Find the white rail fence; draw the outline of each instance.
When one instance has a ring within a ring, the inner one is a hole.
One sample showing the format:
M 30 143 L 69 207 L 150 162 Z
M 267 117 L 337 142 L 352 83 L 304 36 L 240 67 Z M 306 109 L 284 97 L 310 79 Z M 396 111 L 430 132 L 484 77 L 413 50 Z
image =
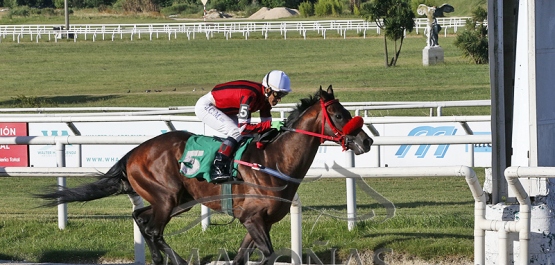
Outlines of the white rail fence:
M 395 168 L 348 168 L 349 175 L 345 175 L 345 171 L 339 172 L 335 170 L 317 169 L 310 169 L 306 177 L 320 176 L 325 178 L 392 177 L 429 177 L 452 176 L 465 178 L 475 201 L 474 246 L 475 250 L 474 259 L 474 264 L 485 264 L 485 231 L 495 231 L 501 233 L 514 232 L 519 233 L 520 249 L 520 264 L 528 264 L 530 229 L 530 200 L 518 178 L 528 178 L 533 177 L 552 178 L 555 174 L 555 168 L 551 167 L 528 168 L 522 167 L 510 167 L 505 170 L 505 176 L 511 190 L 515 193 L 520 206 L 520 215 L 518 220 L 506 221 L 490 220 L 486 219 L 486 196 L 480 185 L 475 173 L 471 168 L 463 166 L 453 166 L 451 167 L 417 167 Z M 87 168 L 0 168 L 0 176 L 25 177 L 60 177 L 64 176 L 79 177 L 88 176 L 99 171 L 105 172 L 109 169 Z M 291 217 L 291 255 L 293 264 L 301 264 L 302 250 L 301 202 L 297 195 L 291 207 L 290 213 Z M 144 247 L 144 241 L 135 226 L 135 263 L 140 264 L 145 264 Z M 509 239 L 505 236 L 500 238 L 499 251 L 498 264 L 507 264 L 509 252 L 507 248 Z M 142 200 L 138 198 L 130 198 L 135 207 L 142 207 Z M 357 216 L 348 216 L 354 220 Z
M 106 172 L 109 168 L 65 168 L 65 144 L 139 144 L 152 137 L 146 136 L 125 137 L 103 136 L 53 136 L 49 137 L 21 136 L 17 137 L 0 137 L 0 144 L 56 145 L 58 168 L 31 168 L 9 167 L 0 169 L 0 176 L 5 177 L 22 176 L 39 176 L 58 177 L 58 184 L 65 186 L 66 177 L 73 176 L 90 176 L 95 173 Z M 454 144 L 491 143 L 491 137 L 487 135 L 473 136 L 414 137 L 374 137 L 375 146 L 383 145 L 416 144 L 441 144 L 450 143 Z M 293 263 L 300 264 L 299 259 L 302 255 L 302 243 L 299 236 L 300 222 L 300 208 L 292 208 L 292 219 L 295 223 L 292 228 L 292 251 Z M 356 216 L 356 199 L 354 181 L 351 177 L 346 179 L 347 193 L 347 215 L 350 228 L 354 227 Z M 145 265 L 144 242 L 136 225 L 134 226 L 135 252 L 136 263 Z M 58 205 L 58 225 L 60 229 L 64 229 L 67 223 L 67 204 Z M 420 176 L 424 173 L 417 173 L 409 168 L 399 168 L 394 173 L 382 174 L 381 177 L 388 177 L 396 175 L 403 176 Z M 354 165 L 353 159 L 345 166 L 362 177 L 368 176 L 367 171 L 383 170 L 385 168 L 349 168 Z M 322 174 L 322 177 L 335 177 L 323 174 L 322 169 L 310 169 L 308 174 L 313 176 Z M 135 197 L 130 197 L 133 204 L 133 208 L 142 207 L 142 199 Z M 301 202 L 295 202 L 292 207 L 297 207 Z M 428 173 L 428 176 L 438 176 L 434 173 Z M 393 170 L 396 168 L 387 168 L 384 170 Z M 348 157 L 353 155 L 347 152 Z M 344 178 L 345 176 L 334 176 Z
M 0 108 L 0 122 L 5 118 L 15 119 L 17 117 L 65 117 L 88 116 L 96 117 L 103 116 L 122 116 L 161 115 L 194 114 L 194 106 L 171 106 L 166 108 L 152 107 L 83 107 L 61 108 Z M 387 102 L 342 102 L 342 105 L 356 115 L 362 115 L 365 117 L 370 117 L 369 113 L 374 110 L 413 109 L 429 109 L 429 116 L 442 116 L 444 108 L 471 107 L 478 107 L 491 106 L 491 100 L 468 100 L 466 101 L 427 101 L 423 102 L 411 101 Z M 280 117 L 282 118 L 295 107 L 296 103 L 281 103 L 279 106 L 272 108 L 272 112 L 280 113 Z
M 374 135 L 375 155 L 371 166 L 380 166 L 379 146 L 386 145 L 419 144 L 478 144 L 491 143 L 491 135 L 472 135 L 472 131 L 465 123 L 475 121 L 490 121 L 490 116 L 472 116 L 460 117 L 452 116 L 440 117 L 364 117 L 365 122 L 370 129 L 366 132 Z M 0 122 L 34 122 L 47 123 L 52 122 L 65 123 L 75 134 L 79 135 L 79 130 L 73 122 L 90 122 L 101 121 L 112 122 L 135 121 L 164 121 L 170 130 L 176 130 L 171 121 L 198 121 L 197 117 L 168 115 L 192 112 L 192 107 L 170 107 L 168 108 L 64 108 L 14 109 L 0 109 L 0 113 L 9 113 L 11 114 L 0 114 Z M 55 145 L 57 157 L 57 168 L 43 168 L 39 167 L 29 168 L 0 168 L 0 177 L 14 176 L 53 177 L 58 177 L 58 184 L 65 185 L 66 177 L 81 176 L 89 176 L 94 173 L 106 172 L 109 168 L 65 168 L 65 145 L 72 144 L 82 144 L 86 145 L 105 144 L 133 145 L 140 144 L 153 136 L 51 136 L 18 136 L 16 137 L 0 137 L 0 144 Z M 467 136 L 417 137 L 393 137 L 379 136 L 372 124 L 400 122 L 460 122 L 467 132 Z M 430 115 L 434 114 L 432 108 L 437 109 L 436 114 L 441 115 L 440 108 L 445 107 L 468 106 L 482 106 L 489 105 L 490 100 L 474 102 L 413 102 L 409 104 L 404 102 L 386 102 L 342 103 L 349 109 L 359 114 L 362 110 L 366 116 L 368 110 L 378 108 L 430 108 Z M 293 262 L 298 262 L 298 257 L 302 257 L 302 243 L 296 235 L 300 235 L 300 200 L 293 202 L 291 213 L 292 220 L 299 225 L 292 225 L 292 238 Z M 355 225 L 356 215 L 356 202 L 355 183 L 353 179 L 346 177 L 348 226 L 350 231 Z M 135 226 L 135 254 L 137 263 L 144 264 L 144 248 L 143 239 Z M 60 229 L 64 229 L 67 222 L 67 205 L 60 205 L 58 209 L 58 224 Z M 352 153 L 346 151 L 345 167 L 356 172 L 377 169 L 373 168 L 350 168 L 355 166 Z M 62 114 L 48 112 L 81 111 L 102 111 L 102 113 L 82 113 Z M 133 204 L 133 208 L 142 207 L 142 199 L 138 197 L 130 197 Z M 294 105 L 288 106 L 283 104 L 282 108 L 274 110 L 281 113 L 282 118 Z M 330 177 L 330 173 L 322 174 L 320 169 L 310 169 L 308 175 L 316 175 L 320 174 L 324 177 Z M 203 229 L 209 225 L 209 217 L 202 222 Z M 203 213 L 209 213 L 208 208 L 202 207 Z M 22 112 L 40 112 L 38 114 L 20 113 Z M 366 173 L 358 175 L 366 178 Z M 395 173 L 401 176 L 408 173 Z M 472 148 L 470 153 L 473 159 Z M 386 173 L 383 177 L 391 175 Z M 20 114 L 11 113 L 15 111 Z
M 163 121 L 169 130 L 177 130 L 172 122 L 199 122 L 198 118 L 191 116 L 162 115 L 156 110 L 145 114 L 153 114 L 138 116 L 146 112 L 136 113 L 132 113 L 128 116 L 102 116 L 99 114 L 93 115 L 83 114 L 87 116 L 50 116 L 50 114 L 27 114 L 22 116 L 14 115 L 4 115 L 0 114 L 0 122 L 15 123 L 19 122 L 38 123 L 65 123 L 72 132 L 77 136 L 81 135 L 79 127 L 76 123 L 89 122 L 118 122 L 147 121 Z M 379 141 L 374 145 L 398 145 L 401 138 L 394 136 L 380 136 L 379 130 L 375 128 L 376 124 L 424 123 L 437 123 L 454 122 L 459 123 L 467 135 L 475 134 L 468 124 L 470 122 L 490 122 L 490 116 L 483 115 L 481 116 L 455 116 L 411 117 L 364 117 L 363 120 L 366 125 L 362 128 L 370 135 L 379 136 Z M 461 140 L 455 136 L 445 136 L 436 140 L 440 144 L 464 144 L 466 140 Z M 377 166 L 381 165 L 381 156 L 380 147 L 373 149 L 374 154 L 372 160 L 372 166 Z M 475 144 L 482 144 L 491 143 L 491 137 L 486 135 L 475 136 Z M 415 145 L 420 143 L 420 137 L 403 137 L 404 144 L 410 144 Z M 474 144 L 469 148 L 468 157 L 468 166 L 474 166 Z M 25 141 L 29 140 L 31 144 L 37 144 L 38 139 L 43 139 L 29 135 L 28 137 L 19 137 L 20 141 Z M 47 140 L 45 144 L 55 145 L 57 141 L 65 141 L 60 138 L 55 140 Z M 168 110 L 161 113 L 170 113 L 187 112 L 190 110 Z M 138 144 L 148 139 L 139 137 L 137 142 L 130 142 L 126 144 Z M 275 110 L 280 111 L 282 118 L 289 109 Z M 84 144 L 95 144 L 95 142 L 88 142 Z M 4 137 L 5 140 L 10 137 Z
M 279 33 L 285 40 L 288 34 L 298 34 L 306 39 L 307 33 L 311 32 L 321 35 L 325 40 L 327 32 L 333 32 L 345 38 L 348 32 L 355 32 L 366 38 L 367 31 L 374 31 L 380 35 L 380 29 L 375 22 L 360 20 L 330 20 L 308 21 L 241 21 L 225 22 L 221 21 L 209 22 L 157 23 L 139 24 L 72 24 L 69 30 L 60 30 L 60 25 L 0 25 L 0 42 L 10 36 L 13 42 L 19 42 L 25 38 L 38 42 L 44 38 L 48 38 L 48 41 L 56 40 L 63 38 L 73 39 L 75 42 L 79 39 L 96 41 L 97 40 L 136 39 L 148 38 L 150 40 L 161 38 L 176 39 L 180 36 L 185 36 L 188 40 L 195 39 L 197 34 L 209 39 L 213 38 L 217 33 L 228 39 L 235 35 L 247 39 L 253 34 L 258 34 L 266 39 L 270 33 Z M 438 18 L 438 22 L 442 27 L 444 35 L 457 32 L 458 28 L 463 27 L 469 17 L 451 17 L 449 18 Z M 416 18 L 415 23 L 416 35 L 423 31 L 427 26 L 426 18 Z

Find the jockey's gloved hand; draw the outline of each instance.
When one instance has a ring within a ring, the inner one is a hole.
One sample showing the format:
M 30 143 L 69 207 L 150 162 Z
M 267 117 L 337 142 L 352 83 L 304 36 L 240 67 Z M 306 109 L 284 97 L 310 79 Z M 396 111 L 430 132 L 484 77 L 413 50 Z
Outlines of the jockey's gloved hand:
M 278 131 L 282 129 L 280 128 L 284 126 L 284 122 L 282 121 L 272 121 L 271 124 L 271 128 L 274 128 L 278 130 Z

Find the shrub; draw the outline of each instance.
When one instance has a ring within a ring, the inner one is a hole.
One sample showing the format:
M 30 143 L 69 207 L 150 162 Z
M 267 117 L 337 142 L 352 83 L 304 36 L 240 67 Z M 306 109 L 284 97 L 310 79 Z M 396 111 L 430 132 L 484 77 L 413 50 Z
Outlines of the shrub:
M 102 0 L 83 0 L 83 7 L 86 8 L 94 8 L 99 7 L 99 6 L 104 4 L 104 1 Z
M 484 8 L 480 6 L 478 6 L 473 9 L 472 14 L 473 19 L 477 22 L 479 22 L 481 23 L 487 19 L 487 10 Z
M 41 9 L 44 8 L 53 7 L 54 5 L 52 1 L 53 0 L 34 0 L 34 4 L 32 3 L 33 1 L 28 1 L 28 6 L 32 7 L 41 8 Z
M 124 0 L 117 0 L 112 4 L 112 8 L 113 8 L 117 10 L 123 10 L 123 4 Z M 57 1 L 59 0 L 54 0 Z M 63 5 L 63 0 L 62 3 Z
M 356 16 L 361 16 L 362 14 L 359 7 L 355 5 L 353 8 L 353 14 Z
M 248 5 L 245 9 L 245 16 L 248 17 L 249 17 L 255 13 L 259 10 L 260 10 L 261 6 L 260 6 L 256 4 L 251 4 L 253 5 Z
M 283 7 L 286 6 L 286 1 L 282 0 L 261 0 L 261 5 L 264 6 L 271 8 L 279 7 Z
M 299 6 L 299 12 L 302 17 L 309 17 L 314 15 L 314 5 L 310 2 L 302 2 Z
M 29 11 L 29 15 L 41 15 L 42 13 L 42 9 L 32 7 L 28 9 Z
M 60 9 L 64 8 L 64 0 L 53 0 L 55 8 Z
M 166 16 L 180 14 L 192 14 L 201 13 L 203 10 L 202 6 L 196 5 L 198 4 L 183 3 L 179 3 L 177 4 L 175 3 L 172 5 L 161 9 L 161 13 Z
M 30 8 L 26 6 L 20 6 L 22 7 L 11 8 L 8 16 L 10 17 L 17 16 L 24 17 L 28 17 L 30 14 Z
M 11 8 L 9 9 L 16 8 L 18 6 L 17 1 L 18 0 L 4 0 L 4 6 Z
M 55 9 L 51 8 L 43 8 L 41 13 L 46 16 L 56 16 L 57 14 Z
M 342 13 L 343 5 L 337 0 L 318 0 L 318 2 L 314 5 L 314 9 L 315 15 L 320 16 L 338 16 Z
M 54 16 L 58 15 L 55 9 L 51 7 L 38 8 L 32 7 L 30 9 L 30 15 L 35 15 L 50 16 Z
M 79 9 L 85 7 L 85 2 L 82 0 L 67 0 L 68 2 L 68 6 Z
M 157 6 L 150 0 L 122 0 L 121 3 L 121 7 L 124 11 L 136 13 L 158 11 L 158 6 Z
M 485 64 L 489 62 L 488 55 L 488 46 L 487 27 L 482 23 L 487 17 L 487 11 L 478 5 L 473 11 L 473 18 L 466 21 L 465 30 L 461 33 L 457 34 L 454 44 L 457 47 L 463 52 L 463 56 L 470 59 L 477 64 Z
M 208 1 L 208 6 L 209 4 L 211 8 L 207 7 L 207 11 L 209 9 L 215 9 L 219 11 L 235 11 L 240 10 L 239 6 L 238 5 L 238 1 L 232 0 L 215 0 L 211 1 Z
M 97 8 L 98 12 L 103 13 L 108 11 L 109 10 L 109 6 L 108 6 L 104 4 L 100 4 Z

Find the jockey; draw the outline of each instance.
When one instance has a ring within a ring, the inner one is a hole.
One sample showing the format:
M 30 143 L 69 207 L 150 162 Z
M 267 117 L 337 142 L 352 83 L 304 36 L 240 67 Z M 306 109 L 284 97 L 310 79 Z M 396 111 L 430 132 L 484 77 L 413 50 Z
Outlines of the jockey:
M 210 127 L 223 134 L 227 137 L 223 142 L 218 151 L 214 163 L 215 169 L 215 173 L 212 177 L 212 183 L 219 183 L 231 180 L 231 155 L 234 151 L 235 147 L 242 136 L 254 133 L 262 133 L 271 128 L 271 108 L 280 102 L 282 97 L 291 92 L 289 77 L 283 71 L 273 70 L 264 76 L 262 83 L 244 80 L 238 80 L 216 85 L 210 92 L 200 98 L 195 105 L 195 113 L 198 118 Z M 260 116 L 261 122 L 256 124 L 251 124 L 251 112 L 260 111 Z

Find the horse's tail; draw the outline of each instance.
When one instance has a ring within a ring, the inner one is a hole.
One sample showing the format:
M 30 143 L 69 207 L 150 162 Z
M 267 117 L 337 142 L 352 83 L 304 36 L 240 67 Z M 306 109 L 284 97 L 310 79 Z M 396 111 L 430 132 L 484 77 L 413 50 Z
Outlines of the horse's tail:
M 49 201 L 42 206 L 55 206 L 59 204 L 74 202 L 78 201 L 83 202 L 89 201 L 106 197 L 113 195 L 135 193 L 128 181 L 126 174 L 126 165 L 131 152 L 129 152 L 106 172 L 105 174 L 100 175 L 97 181 L 73 188 L 69 188 L 61 186 L 55 186 L 57 190 L 50 193 L 36 194 L 34 196 Z

